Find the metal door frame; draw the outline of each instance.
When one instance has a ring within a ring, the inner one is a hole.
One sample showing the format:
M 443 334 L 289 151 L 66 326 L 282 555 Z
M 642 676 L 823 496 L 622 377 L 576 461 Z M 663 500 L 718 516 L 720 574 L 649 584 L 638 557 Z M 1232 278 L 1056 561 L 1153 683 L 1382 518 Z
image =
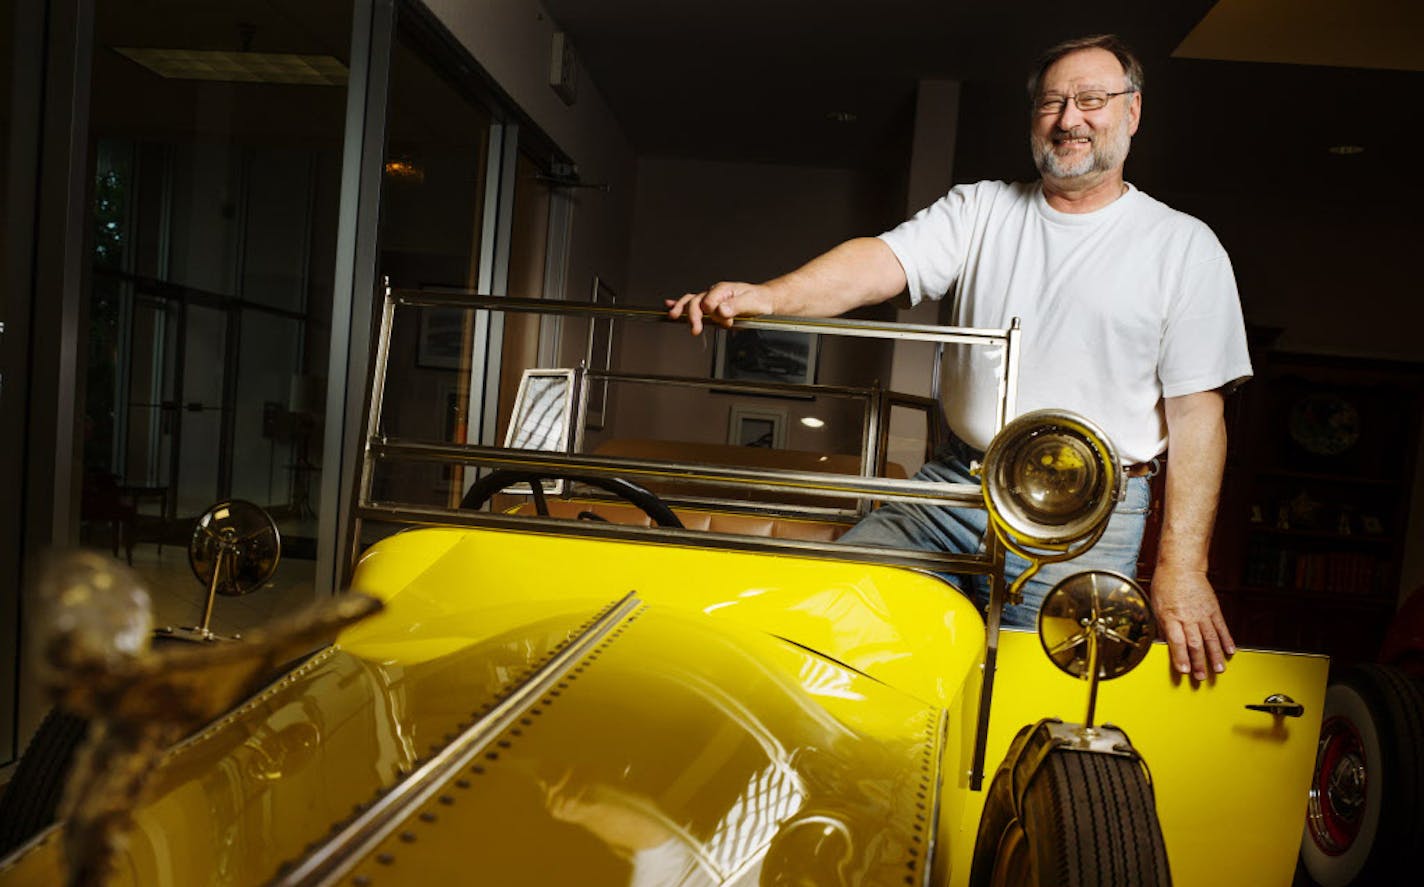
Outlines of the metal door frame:
M 69 542 L 77 534 L 81 477 L 79 439 L 83 378 L 77 371 L 84 317 L 88 204 L 88 127 L 94 0 L 15 0 L 11 141 L 6 181 L 8 218 L 7 235 L 0 364 L 0 465 L 13 507 L 0 510 L 0 634 L 7 657 L 0 675 L 0 767 L 7 769 L 37 725 L 46 705 L 36 683 L 21 681 L 26 637 L 19 629 L 27 611 L 23 592 L 34 556 L 51 546 Z
M 328 370 L 328 394 L 326 403 L 318 520 L 317 565 L 314 582 L 317 595 L 339 592 L 345 585 L 350 575 L 344 564 L 338 565 L 338 554 L 352 550 L 355 543 L 354 504 L 357 453 L 355 443 L 362 438 L 377 292 L 378 231 L 390 71 L 395 37 L 396 0 L 354 0 L 353 31 L 348 81 L 346 131 L 344 143 Z
M 355 513 L 377 327 L 385 287 L 378 277 L 380 205 L 392 57 L 399 25 L 429 53 L 421 56 L 493 102 L 477 283 L 483 292 L 504 294 L 507 288 L 517 159 L 522 145 L 545 157 L 568 159 L 467 52 L 433 12 L 417 0 L 356 0 L 348 92 L 347 125 L 343 162 L 326 423 L 328 431 L 323 446 L 316 583 L 319 594 L 343 591 L 352 571 L 351 553 L 360 549 Z M 497 420 L 498 372 L 471 378 L 467 428 L 472 439 L 492 442 Z M 472 344 L 472 367 L 498 366 L 503 321 L 497 312 L 479 312 Z M 566 263 L 573 207 L 551 213 L 547 238 L 559 247 L 558 261 Z

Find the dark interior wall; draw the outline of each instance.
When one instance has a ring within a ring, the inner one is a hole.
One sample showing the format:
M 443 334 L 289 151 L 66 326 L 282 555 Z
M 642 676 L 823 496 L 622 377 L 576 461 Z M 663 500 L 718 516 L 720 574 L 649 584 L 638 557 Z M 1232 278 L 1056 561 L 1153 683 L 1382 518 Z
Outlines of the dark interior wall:
M 1201 218 L 1213 228 L 1232 257 L 1248 322 L 1284 329 L 1276 343 L 1279 349 L 1420 361 L 1424 357 L 1424 347 L 1417 333 L 1424 321 L 1424 307 L 1410 257 L 1424 239 L 1424 222 L 1415 214 L 1359 202 L 1200 194 L 1167 197 L 1172 204 Z
M 726 163 L 645 156 L 639 160 L 631 281 L 634 301 L 645 304 L 720 280 L 763 280 L 791 269 L 849 237 L 875 233 L 898 221 L 904 182 L 856 170 L 760 164 Z
M 903 202 L 904 176 L 851 170 L 645 157 L 639 161 L 628 298 L 629 304 L 661 307 L 662 300 L 724 280 L 762 281 L 790 270 L 849 237 L 877 233 L 896 222 Z M 615 398 L 615 434 L 625 437 L 667 437 L 676 429 L 718 436 L 727 426 L 728 413 L 734 405 L 768 407 L 768 401 L 715 394 L 680 398 L 654 409 L 630 397 Z M 628 324 L 620 333 L 615 367 L 623 371 L 706 376 L 714 358 L 711 336 L 692 341 L 682 328 Z M 774 405 L 788 409 L 788 448 L 824 452 L 859 452 L 860 415 L 851 404 L 780 402 Z M 826 384 L 860 385 L 889 380 L 889 348 L 843 341 L 824 342 L 819 355 L 817 380 Z M 803 414 L 821 417 L 828 424 L 813 431 L 793 421 Z

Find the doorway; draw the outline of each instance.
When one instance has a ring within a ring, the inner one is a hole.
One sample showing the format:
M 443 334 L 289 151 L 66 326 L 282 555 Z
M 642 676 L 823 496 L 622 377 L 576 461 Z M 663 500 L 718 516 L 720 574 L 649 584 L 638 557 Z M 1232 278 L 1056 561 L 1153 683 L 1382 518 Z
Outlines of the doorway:
M 191 625 L 203 591 L 187 566 L 186 547 L 197 517 L 220 500 L 244 499 L 267 509 L 282 530 L 284 559 L 275 587 L 217 608 L 213 628 L 231 633 L 309 602 L 313 595 L 322 447 L 352 21 L 352 0 L 326 0 L 286 8 L 258 0 L 158 7 L 135 0 L 96 0 L 91 65 L 89 266 L 85 269 L 82 455 L 79 540 L 131 562 L 152 587 L 157 621 Z

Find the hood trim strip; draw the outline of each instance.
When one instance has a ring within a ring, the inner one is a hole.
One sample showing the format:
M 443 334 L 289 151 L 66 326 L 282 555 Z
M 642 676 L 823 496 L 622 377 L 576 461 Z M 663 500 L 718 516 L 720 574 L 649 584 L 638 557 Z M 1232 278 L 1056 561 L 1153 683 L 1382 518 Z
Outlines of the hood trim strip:
M 433 798 L 447 782 L 469 765 L 490 742 L 517 720 L 520 713 L 549 689 L 620 624 L 643 605 L 634 592 L 629 592 L 522 684 L 513 689 L 498 704 L 345 825 L 339 831 L 269 882 L 280 887 L 313 887 L 333 883 L 345 876 L 363 857 L 370 853 L 421 805 Z

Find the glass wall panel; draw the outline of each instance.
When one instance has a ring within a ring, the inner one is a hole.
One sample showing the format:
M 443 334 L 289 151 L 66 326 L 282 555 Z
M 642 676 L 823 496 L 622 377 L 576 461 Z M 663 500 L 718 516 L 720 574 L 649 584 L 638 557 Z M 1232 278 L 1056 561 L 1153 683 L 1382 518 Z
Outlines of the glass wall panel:
M 228 313 L 199 305 L 185 305 L 180 333 L 184 341 L 176 409 L 171 410 L 176 427 L 170 429 L 175 446 L 173 457 L 177 468 L 170 494 L 176 513 L 182 521 L 200 514 L 214 503 L 214 491 L 220 490 L 224 463 L 231 455 L 223 450 L 222 429 L 228 326 L 232 319 Z
M 310 600 L 324 408 L 352 16 L 352 0 L 152 2 L 148 0 L 96 0 L 90 112 L 93 260 L 89 281 L 81 540 L 132 561 L 157 591 L 160 619 L 187 626 L 201 619 L 199 585 L 189 572 L 185 550 L 196 517 L 219 500 L 243 497 L 270 511 L 284 535 L 284 558 L 273 587 L 215 608 L 213 629 L 230 633 Z M 202 56 L 219 52 L 236 65 L 217 75 Z
M 239 288 L 246 298 L 256 303 L 295 312 L 304 312 L 309 293 L 310 250 L 315 192 L 316 158 L 306 149 L 278 146 L 253 146 L 244 157 L 247 200 L 244 215 L 243 258 Z
M 492 116 L 486 106 L 468 96 L 459 86 L 444 76 L 408 34 L 400 33 L 393 56 L 389 94 L 388 145 L 382 201 L 380 271 L 397 287 L 442 286 L 477 289 L 485 230 L 485 197 Z M 471 313 L 436 309 L 410 309 L 397 312 L 391 347 L 383 427 L 392 436 L 463 442 L 467 437 L 470 360 L 474 327 Z M 461 487 L 462 471 L 437 465 L 404 463 L 385 467 L 376 477 L 376 497 L 441 505 L 452 504 Z
M 294 519 L 315 518 L 313 477 L 320 439 L 312 440 L 320 428 L 322 393 L 318 377 L 297 373 L 296 362 L 271 361 L 271 354 L 299 355 L 301 351 L 301 323 L 292 319 L 253 311 L 245 313 L 241 322 L 234 432 L 233 497 L 256 502 L 273 501 L 288 503 Z
M 126 420 L 120 473 L 129 483 L 157 488 L 165 484 L 167 463 L 163 448 L 171 432 L 168 423 L 172 420 L 164 405 L 173 373 L 165 371 L 165 358 L 172 352 L 165 342 L 169 334 L 169 313 L 163 300 L 141 295 L 133 299 L 129 330 L 129 347 L 133 357 L 128 363 L 128 376 L 125 386 L 126 405 L 123 411 Z
M 382 201 L 380 270 L 398 285 L 437 285 L 474 288 L 478 277 L 483 215 L 483 199 L 491 115 L 484 106 L 468 98 L 433 66 L 402 32 L 394 49 L 389 90 L 388 145 Z

